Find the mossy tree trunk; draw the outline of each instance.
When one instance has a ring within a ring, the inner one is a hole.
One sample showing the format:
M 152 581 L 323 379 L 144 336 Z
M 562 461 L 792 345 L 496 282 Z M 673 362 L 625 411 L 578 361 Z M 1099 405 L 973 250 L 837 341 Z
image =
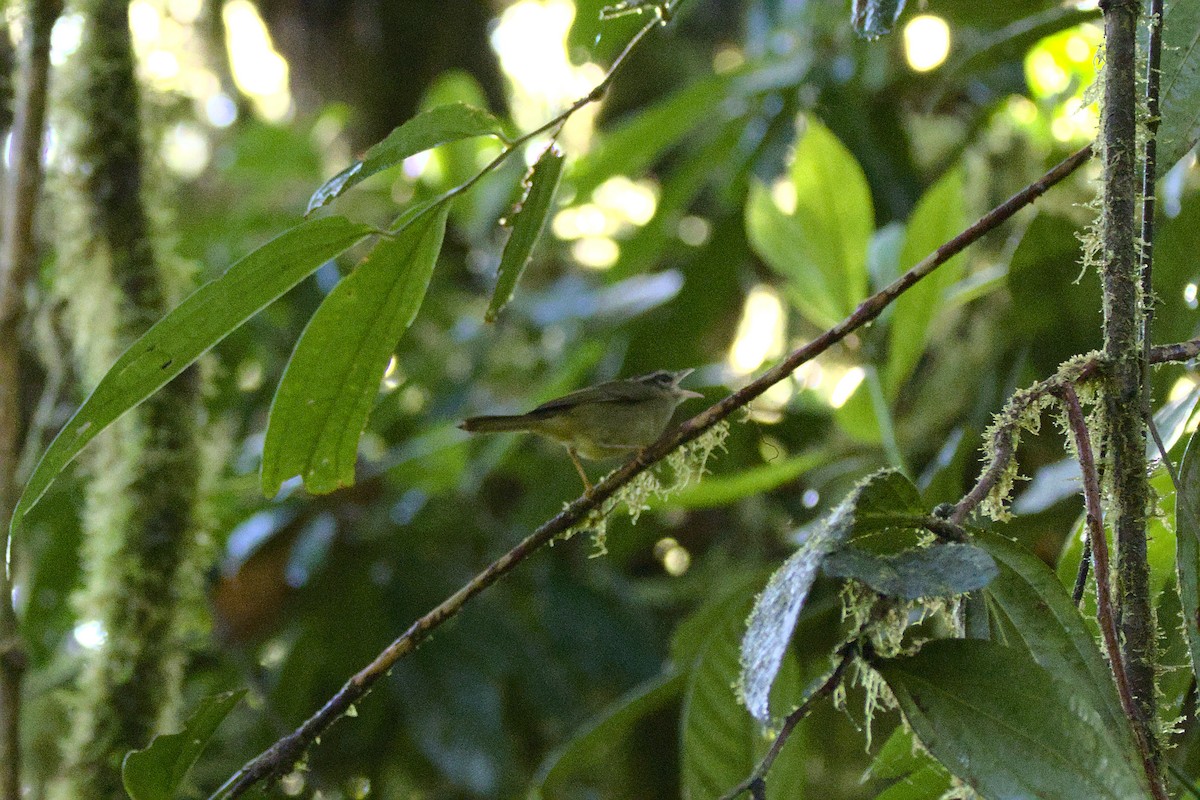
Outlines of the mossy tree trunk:
M 83 524 L 85 585 L 76 597 L 79 619 L 98 625 L 104 643 L 87 653 L 74 700 L 72 735 L 66 746 L 62 773 L 51 794 L 57 798 L 125 798 L 118 769 L 125 751 L 143 745 L 177 716 L 189 618 L 194 620 L 201 597 L 198 500 L 204 460 L 198 434 L 202 423 L 198 373 L 194 367 L 116 424 L 84 456 L 88 482 Z M 56 287 L 66 299 L 77 370 L 84 390 L 92 388 L 122 350 L 178 300 L 187 279 L 160 244 L 146 198 L 148 163 L 142 128 L 142 112 L 125 0 L 77 0 L 72 9 L 84 18 L 82 45 L 62 71 L 59 122 L 66 148 L 58 195 Z

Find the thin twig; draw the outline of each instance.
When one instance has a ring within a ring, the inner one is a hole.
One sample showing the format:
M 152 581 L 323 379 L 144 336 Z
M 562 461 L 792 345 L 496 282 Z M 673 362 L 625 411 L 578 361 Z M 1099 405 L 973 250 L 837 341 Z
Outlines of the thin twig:
M 61 0 L 27 0 L 25 34 L 20 47 L 18 84 L 11 140 L 12 164 L 3 188 L 0 234 L 0 743 L 0 799 L 17 800 L 21 797 L 20 703 L 26 656 L 13 600 L 9 524 L 19 485 L 18 464 L 25 416 L 20 402 L 20 376 L 21 334 L 25 321 L 24 291 L 36 268 L 33 223 L 42 180 L 41 154 L 48 85 L 50 34 L 62 7 Z
M 1142 411 L 1148 421 L 1151 416 L 1151 385 L 1148 372 L 1148 361 L 1155 307 L 1152 278 L 1154 225 L 1156 207 L 1157 135 L 1160 119 L 1161 34 L 1163 11 L 1163 0 L 1151 0 L 1149 9 L 1145 97 L 1147 113 L 1143 160 L 1140 250 L 1143 314 L 1142 343 L 1143 350 Z
M 1076 385 L 1099 376 L 1105 368 L 1105 358 L 1098 353 L 1085 360 L 1068 362 L 1058 373 L 1015 394 L 999 415 L 1003 422 L 994 428 L 990 445 L 992 456 L 973 488 L 954 507 L 947 519 L 960 527 L 967 518 L 990 494 L 1010 467 L 1014 455 L 1016 434 L 1023 425 L 1023 413 L 1035 403 L 1055 393 L 1067 384 Z M 1154 364 L 1185 362 L 1200 355 L 1200 338 L 1184 342 L 1155 346 L 1150 351 L 1150 362 Z
M 309 746 L 356 702 L 403 657 L 412 652 L 431 632 L 456 614 L 469 601 L 539 549 L 582 522 L 626 484 L 680 446 L 694 440 L 788 376 L 798 368 L 871 321 L 905 291 L 1068 176 L 1091 156 L 1091 146 L 1085 146 L 971 225 L 882 290 L 861 303 L 845 320 L 796 350 L 752 382 L 668 432 L 597 484 L 591 492 L 573 502 L 414 623 L 296 730 L 241 767 L 210 799 L 238 797 L 256 782 L 286 773 Z
M 1075 583 L 1072 594 L 1072 602 L 1077 607 L 1081 606 L 1089 574 L 1092 557 L 1092 546 L 1091 537 L 1085 525 L 1082 550 Z
M 765 795 L 767 773 L 782 750 L 794 729 L 810 712 L 815 703 L 832 693 L 840 684 L 845 671 L 858 652 L 857 644 L 853 642 L 842 647 L 838 654 L 840 659 L 836 667 L 826 681 L 786 718 L 780 730 L 768 751 L 749 776 L 743 781 L 723 795 L 719 800 L 733 800 L 744 792 L 749 792 L 755 798 Z
M 551 138 L 556 139 L 562 128 L 571 117 L 584 107 L 601 99 L 616 76 L 620 68 L 643 40 L 652 30 L 666 24 L 683 0 L 676 0 L 668 6 L 669 10 L 657 15 L 642 26 L 613 61 L 604 77 L 587 94 L 579 98 L 563 111 L 537 128 L 506 142 L 501 152 L 472 177 L 421 207 L 414 213 L 411 209 L 401 213 L 393 224 L 393 234 L 402 220 L 406 227 L 446 202 L 468 191 L 486 176 L 498 168 L 530 141 L 546 132 L 553 131 Z
M 1107 541 L 1103 526 L 1101 490 L 1086 420 L 1074 387 L 1067 383 L 1057 394 L 1063 402 L 1081 470 L 1086 513 L 1085 518 L 1095 563 L 1095 581 L 1097 589 L 1097 617 L 1122 707 L 1131 725 L 1143 764 L 1143 768 L 1153 793 L 1158 800 L 1167 800 L 1153 748 L 1146 739 L 1144 722 L 1124 665 L 1111 587 L 1112 575 Z

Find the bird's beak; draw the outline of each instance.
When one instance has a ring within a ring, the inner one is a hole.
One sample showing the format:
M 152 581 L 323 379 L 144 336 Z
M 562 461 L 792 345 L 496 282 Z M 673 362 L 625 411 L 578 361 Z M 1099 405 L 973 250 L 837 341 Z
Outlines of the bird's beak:
M 675 387 L 679 390 L 681 401 L 692 398 L 703 398 L 702 394 L 694 391 L 679 389 L 679 384 L 694 371 L 694 368 L 688 368 L 674 373 L 674 381 Z

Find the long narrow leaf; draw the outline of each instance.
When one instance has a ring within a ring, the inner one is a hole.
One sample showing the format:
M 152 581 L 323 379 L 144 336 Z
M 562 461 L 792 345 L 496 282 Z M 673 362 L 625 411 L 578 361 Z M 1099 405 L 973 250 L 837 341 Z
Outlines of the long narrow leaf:
M 371 233 L 373 229 L 338 216 L 301 223 L 235 263 L 220 277 L 204 285 L 154 325 L 120 357 L 47 448 L 18 501 L 12 520 L 13 529 L 45 492 L 53 480 L 98 433 L 178 375 L 233 330 L 330 259 Z
M 285 479 L 300 474 L 310 492 L 325 493 L 353 483 L 358 442 L 373 406 L 390 356 L 421 306 L 442 244 L 448 210 L 447 204 L 407 226 L 392 239 L 383 239 L 366 259 L 330 293 L 313 316 L 297 344 L 273 400 L 263 453 L 262 488 L 268 496 L 276 494 Z
M 489 135 L 502 137 L 503 123 L 489 112 L 459 102 L 433 108 L 410 119 L 368 150 L 363 158 L 330 179 L 313 194 L 308 204 L 306 215 L 328 203 L 367 178 L 399 164 L 408 157 L 440 145 L 463 139 Z
M 517 283 L 531 257 L 534 248 L 543 233 L 561 175 L 564 156 L 553 143 L 543 153 L 534 166 L 528 182 L 528 189 L 514 220 L 509 238 L 505 246 L 498 271 L 497 283 L 490 303 L 485 315 L 485 321 L 492 322 L 511 298 Z

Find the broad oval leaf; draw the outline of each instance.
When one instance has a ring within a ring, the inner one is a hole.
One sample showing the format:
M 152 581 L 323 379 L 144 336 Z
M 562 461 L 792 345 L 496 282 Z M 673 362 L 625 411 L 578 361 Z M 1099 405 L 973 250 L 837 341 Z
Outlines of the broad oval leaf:
M 855 30 L 858 35 L 865 38 L 875 38 L 889 33 L 905 6 L 905 0 L 854 0 L 852 8 L 852 23 Z
M 157 735 L 146 748 L 129 752 L 122 762 L 122 778 L 124 786 L 132 800 L 174 800 L 187 773 L 212 738 L 221 723 L 246 693 L 244 689 L 214 695 L 203 699 L 178 733 Z
M 985 587 L 996 577 L 998 571 L 995 562 L 987 552 L 971 544 L 948 543 L 903 551 L 894 555 L 876 554 L 850 546 L 841 548 L 828 555 L 822 565 L 825 572 L 832 577 L 853 578 L 881 594 L 906 600 L 962 594 Z
M 1200 675 L 1200 431 L 1191 434 L 1180 467 L 1180 491 L 1176 497 L 1175 515 L 1176 547 L 1176 565 L 1179 596 L 1183 612 L 1183 622 L 1194 674 Z
M 920 501 L 919 493 L 903 475 L 894 471 L 880 471 L 861 482 L 823 522 L 814 527 L 798 550 L 773 574 L 751 612 L 742 644 L 740 684 L 745 705 L 756 719 L 766 723 L 770 718 L 769 701 L 771 689 L 818 571 L 825 558 L 851 536 L 877 532 L 895 524 L 897 519 L 911 519 L 914 505 Z
M 1054 573 L 1038 557 L 994 532 L 976 531 L 972 541 L 989 552 L 999 568 L 999 574 L 984 591 L 991 613 L 1015 632 L 1015 637 L 1006 643 L 1012 647 L 1025 649 L 1038 664 L 1072 685 L 1077 696 L 1100 714 L 1105 728 L 1120 743 L 1128 759 L 1135 760 L 1132 733 L 1119 701 L 1112 675 L 1083 618 Z
M 1168 170 L 1194 147 L 1200 137 L 1200 4 L 1190 0 L 1170 0 L 1166 3 L 1162 24 L 1162 49 L 1160 95 L 1161 122 L 1158 132 L 1157 169 L 1160 176 Z
M 1078 687 L 1045 670 L 1021 652 L 984 640 L 939 640 L 925 645 L 918 654 L 880 662 L 875 665 L 893 693 L 908 723 L 926 749 L 953 773 L 986 798 L 1042 798 L 1046 800 L 1076 800 L 1081 797 L 1126 800 L 1150 797 L 1144 778 L 1113 745 L 1094 709 L 1084 707 L 1076 695 Z
M 958 280 L 962 271 L 962 256 L 958 255 L 943 264 L 930 275 L 907 290 L 894 302 L 889 331 L 889 351 L 886 378 L 888 397 L 895 398 L 900 388 L 916 366 L 929 340 L 931 322 L 945 304 L 945 290 Z M 928 190 L 918 203 L 908 223 L 899 265 L 902 272 L 911 268 L 965 228 L 963 172 L 954 168 Z
M 340 282 L 318 308 L 295 347 L 273 400 L 264 445 L 261 480 L 264 493 L 272 497 L 287 478 L 300 474 L 309 492 L 326 493 L 353 484 L 358 442 L 375 401 L 390 356 L 422 304 L 442 244 L 449 204 L 444 204 L 379 244 L 354 271 Z
M 388 136 L 371 147 L 361 159 L 337 174 L 316 190 L 309 201 L 306 214 L 310 214 L 369 177 L 401 163 L 408 157 L 440 145 L 463 139 L 488 135 L 503 138 L 503 123 L 489 112 L 460 103 L 438 106 L 419 114 L 393 130 Z
M 517 283 L 532 255 L 533 250 L 544 230 L 561 176 L 564 157 L 562 152 L 552 143 L 538 159 L 529 177 L 526 192 L 516 213 L 511 232 L 504 249 L 498 271 L 497 283 L 484 319 L 491 323 L 512 297 Z
M 372 228 L 336 216 L 301 223 L 241 259 L 219 277 L 201 287 L 160 320 L 122 354 L 47 448 L 23 491 L 12 518 L 12 529 L 46 491 L 52 481 L 98 433 L 174 378 L 237 327 L 332 258 L 373 232 Z
M 778 180 L 771 188 L 754 182 L 746 206 L 746 228 L 753 249 L 768 264 L 789 281 L 789 296 L 803 315 L 821 328 L 830 327 L 845 318 L 864 297 L 867 287 L 867 251 L 874 226 L 872 197 L 862 168 L 836 137 L 816 119 L 808 116 L 803 136 L 798 142 L 789 175 Z

